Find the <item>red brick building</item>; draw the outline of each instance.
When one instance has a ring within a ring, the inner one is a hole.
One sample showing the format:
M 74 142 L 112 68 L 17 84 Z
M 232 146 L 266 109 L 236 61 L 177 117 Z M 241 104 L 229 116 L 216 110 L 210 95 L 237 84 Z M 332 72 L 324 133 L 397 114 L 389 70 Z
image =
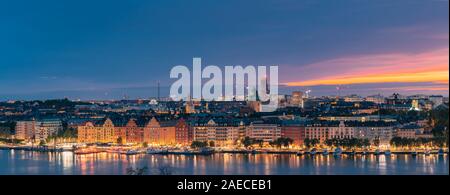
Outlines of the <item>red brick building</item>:
M 137 122 L 133 119 L 130 119 L 124 128 L 125 128 L 126 134 L 126 142 L 129 143 L 142 143 L 143 141 L 143 128 L 138 126 L 136 123 Z
M 305 137 L 305 128 L 304 126 L 296 125 L 288 125 L 286 126 L 282 126 L 281 129 L 281 137 L 291 138 L 294 142 L 293 141 L 293 145 L 299 146 L 303 145 L 303 144 Z
M 175 139 L 177 144 L 186 145 L 190 145 L 190 144 L 192 141 L 193 140 L 192 131 L 190 127 L 182 117 L 177 123 L 175 126 Z

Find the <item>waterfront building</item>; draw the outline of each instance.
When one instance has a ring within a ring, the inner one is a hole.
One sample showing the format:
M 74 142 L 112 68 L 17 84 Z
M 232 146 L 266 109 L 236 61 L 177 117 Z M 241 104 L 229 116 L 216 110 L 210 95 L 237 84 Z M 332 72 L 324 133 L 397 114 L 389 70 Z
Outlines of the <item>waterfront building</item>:
M 387 122 L 377 122 L 371 121 L 369 122 L 351 122 L 347 123 L 347 125 L 355 128 L 354 133 L 355 131 L 355 137 L 361 139 L 368 139 L 372 144 L 376 141 L 378 141 L 380 145 L 389 145 L 390 141 L 394 135 L 394 130 L 396 126 L 396 124 L 395 123 Z
M 325 140 L 330 139 L 335 139 L 354 138 L 355 136 L 355 128 L 350 126 L 347 126 L 344 121 L 314 121 L 314 122 L 307 124 L 305 128 L 305 138 L 311 139 L 315 139 L 319 140 L 320 143 L 324 143 Z
M 25 140 L 29 140 L 33 139 L 35 131 L 36 126 L 36 122 L 35 120 L 31 120 L 29 121 L 18 121 L 16 122 L 15 131 L 15 138 L 18 139 Z
M 90 121 L 81 126 L 78 126 L 77 131 L 78 137 L 77 141 L 80 143 L 110 143 L 117 142 L 117 137 L 115 134 L 116 129 L 113 123 L 110 119 L 106 119 L 103 123 L 104 124 L 97 125 Z
M 266 143 L 272 142 L 281 137 L 281 128 L 276 124 L 267 124 L 259 122 L 252 122 L 247 128 L 246 132 L 246 136 L 250 137 L 250 138 L 258 140 L 262 140 L 265 144 Z
M 324 143 L 325 140 L 328 139 L 329 126 L 323 126 L 319 124 L 307 124 L 309 125 L 305 126 L 305 138 L 310 139 L 315 139 L 319 140 L 320 143 Z
M 62 121 L 58 119 L 43 119 L 45 120 L 38 121 L 36 124 L 34 135 L 36 140 L 46 140 L 49 136 L 53 136 L 57 134 L 59 132 L 63 130 L 62 123 Z
M 144 128 L 143 131 L 143 142 L 147 142 L 148 144 L 155 145 L 172 145 L 176 144 L 176 121 L 159 121 L 154 117 L 153 117 Z
M 215 146 L 230 146 L 235 144 L 241 138 L 243 126 L 234 124 L 234 121 L 225 119 L 225 120 L 214 119 L 210 119 L 206 123 L 205 120 L 194 121 L 192 126 L 193 132 L 193 141 L 199 141 L 214 142 Z
M 285 124 L 281 126 L 281 137 L 289 138 L 293 140 L 293 145 L 299 146 L 303 145 L 305 137 L 305 127 L 299 124 Z
M 416 124 L 408 124 L 401 127 L 395 129 L 395 136 L 397 137 L 415 139 L 421 137 L 426 137 L 428 136 L 424 135 L 424 128 Z
M 350 138 L 354 138 L 355 127 L 347 127 L 344 122 L 345 121 L 340 121 L 339 126 L 335 127 L 330 127 L 329 130 L 328 135 L 328 139 L 339 139 Z
M 192 130 L 188 124 L 185 119 L 182 118 L 178 120 L 175 126 L 175 140 L 176 144 L 185 145 L 190 145 L 193 139 Z
M 143 143 L 144 129 L 143 127 L 138 126 L 135 119 L 130 119 L 124 128 L 124 132 L 126 132 L 126 143 L 134 144 Z

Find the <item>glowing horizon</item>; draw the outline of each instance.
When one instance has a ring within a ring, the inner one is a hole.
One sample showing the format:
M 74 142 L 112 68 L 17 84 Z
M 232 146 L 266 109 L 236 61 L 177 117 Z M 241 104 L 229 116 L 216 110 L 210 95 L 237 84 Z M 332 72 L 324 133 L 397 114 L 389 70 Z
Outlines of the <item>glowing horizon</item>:
M 368 55 L 350 57 L 334 59 L 312 64 L 305 68 L 298 70 L 311 77 L 302 81 L 293 81 L 283 82 L 288 86 L 304 86 L 327 85 L 369 84 L 378 83 L 407 83 L 426 82 L 438 84 L 449 84 L 449 79 L 448 48 L 431 51 L 416 54 L 390 54 Z M 325 70 L 319 72 L 316 70 L 322 68 Z M 324 67 L 334 67 L 327 69 Z

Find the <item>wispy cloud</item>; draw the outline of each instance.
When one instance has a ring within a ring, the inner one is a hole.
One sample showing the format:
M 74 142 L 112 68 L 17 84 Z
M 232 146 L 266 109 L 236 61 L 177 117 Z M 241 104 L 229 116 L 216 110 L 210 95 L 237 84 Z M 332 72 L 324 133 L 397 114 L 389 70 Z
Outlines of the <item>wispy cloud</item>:
M 405 53 L 393 53 L 368 55 L 352 56 L 328 60 L 300 67 L 292 66 L 288 68 L 294 68 L 299 73 L 297 78 L 285 78 L 284 83 L 290 86 L 328 85 L 348 84 L 371 83 L 402 82 L 425 82 L 448 83 L 449 65 L 449 48 L 435 50 L 421 53 L 415 53 L 411 54 Z

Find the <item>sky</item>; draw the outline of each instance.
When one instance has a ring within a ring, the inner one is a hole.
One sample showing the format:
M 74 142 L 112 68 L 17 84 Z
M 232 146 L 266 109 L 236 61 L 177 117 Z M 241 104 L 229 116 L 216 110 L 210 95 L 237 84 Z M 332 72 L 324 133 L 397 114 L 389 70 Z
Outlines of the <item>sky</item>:
M 279 81 L 282 85 L 281 92 L 288 93 L 293 90 L 311 90 L 311 96 L 357 94 L 364 95 L 401 93 L 406 95 L 417 94 L 438 94 L 449 96 L 449 9 L 448 0 L 291 0 L 234 0 L 220 1 L 198 0 L 151 0 L 88 0 L 17 0 L 12 1 L 0 1 L 0 101 L 14 99 L 42 99 L 67 97 L 73 99 L 99 99 L 142 98 L 156 96 L 155 87 L 160 80 L 162 95 L 168 94 L 168 89 L 175 80 L 169 77 L 170 69 L 177 65 L 192 66 L 192 57 L 201 57 L 204 65 L 250 65 L 279 66 Z

